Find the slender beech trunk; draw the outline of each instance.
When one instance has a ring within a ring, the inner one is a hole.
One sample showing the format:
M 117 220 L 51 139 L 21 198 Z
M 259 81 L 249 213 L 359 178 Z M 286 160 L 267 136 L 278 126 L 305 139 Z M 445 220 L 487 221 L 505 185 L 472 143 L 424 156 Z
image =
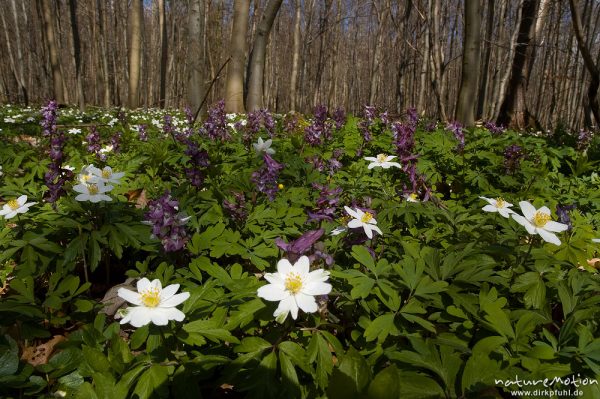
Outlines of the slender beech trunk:
M 494 24 L 495 10 L 495 6 L 496 0 L 488 0 L 487 4 L 488 8 L 487 11 L 485 39 L 483 48 L 484 48 L 483 64 L 481 70 L 481 77 L 479 87 L 476 115 L 476 119 L 480 119 L 486 115 L 488 77 L 492 45 L 492 37 Z
M 384 6 L 380 6 L 376 11 L 378 22 L 378 26 L 372 60 L 371 67 L 371 74 L 369 90 L 369 104 L 374 105 L 377 99 L 378 83 L 382 80 L 380 75 L 383 56 L 384 36 L 385 23 L 387 19 L 389 11 L 389 7 Z M 376 6 L 375 1 L 372 5 Z
M 569 4 L 571 13 L 573 29 L 577 40 L 578 47 L 584 61 L 585 66 L 589 74 L 591 79 L 588 87 L 587 96 L 588 105 L 592 112 L 596 121 L 596 126 L 600 125 L 600 109 L 597 97 L 597 94 L 600 83 L 600 71 L 590 52 L 589 48 L 584 41 L 581 25 L 581 20 L 578 7 L 577 0 L 569 0 Z
M 463 46 L 462 72 L 459 96 L 457 106 L 456 116 L 457 120 L 465 126 L 470 127 L 474 125 L 475 119 L 475 111 L 478 77 L 480 65 L 480 30 L 481 25 L 480 10 L 480 0 L 465 0 L 465 28 Z
M 160 108 L 165 108 L 166 86 L 166 73 L 168 57 L 168 39 L 166 26 L 165 5 L 165 0 L 158 0 L 159 16 L 160 44 L 161 48 L 160 55 L 160 83 L 158 104 Z M 202 42 L 203 28 L 200 34 L 193 39 L 197 41 L 201 44 Z M 204 5 L 201 1 L 200 8 L 202 13 L 204 10 Z M 204 15 L 201 15 L 203 24 L 204 19 Z
M 43 20 L 50 60 L 52 74 L 53 90 L 54 99 L 59 103 L 64 103 L 64 90 L 63 77 L 60 66 L 59 59 L 59 51 L 54 28 L 54 16 L 52 10 L 51 0 L 41 0 Z
M 293 44 L 292 67 L 290 81 L 290 110 L 295 111 L 297 106 L 297 85 L 299 64 L 301 31 L 301 0 L 295 0 L 294 34 L 293 35 Z
M 77 4 L 76 0 L 69 0 L 69 6 L 71 25 L 73 44 L 73 54 L 75 66 L 76 89 L 78 105 L 81 112 L 85 110 L 85 100 L 83 88 L 83 83 L 81 73 L 81 46 L 79 34 L 79 29 L 77 19 Z
M 22 47 L 22 42 L 20 33 L 21 25 L 19 22 L 18 17 L 17 8 L 15 0 L 11 0 L 11 6 L 14 22 L 14 28 L 16 36 L 17 62 L 16 60 L 17 74 L 15 74 L 19 87 L 23 101 L 28 106 L 28 94 L 25 82 L 24 73 L 24 64 Z
M 241 113 L 245 112 L 244 103 L 244 71 L 246 44 L 246 36 L 248 28 L 248 20 L 250 5 L 250 0 L 234 0 L 234 12 L 230 46 L 231 61 L 229 63 L 228 67 L 225 100 L 225 105 L 227 113 Z
M 248 81 L 247 106 L 248 111 L 254 111 L 263 108 L 263 89 L 266 49 L 269 36 L 274 20 L 282 3 L 282 0 L 269 0 L 266 6 L 259 24 L 257 28 L 252 51 L 249 58 L 247 80 Z
M 133 0 L 130 6 L 127 25 L 128 29 L 128 42 L 129 46 L 128 50 L 129 68 L 128 91 L 128 99 L 127 104 L 130 109 L 134 109 L 139 107 L 140 95 L 139 89 L 141 66 L 142 44 L 143 5 L 143 0 Z
M 525 92 L 527 81 L 527 61 L 531 54 L 531 47 L 530 45 L 534 23 L 538 7 L 538 0 L 524 0 L 523 4 L 515 54 L 511 68 L 511 74 L 506 93 L 503 100 L 499 113 L 497 121 L 498 124 L 514 127 L 521 129 L 525 128 L 528 123 L 529 116 L 525 100 Z
M 440 22 L 440 0 L 430 0 L 430 27 L 429 31 L 430 35 L 430 52 L 432 72 L 432 83 L 437 105 L 438 117 L 445 121 L 447 120 L 446 110 L 443 101 L 444 96 L 443 87 L 443 60 L 439 34 Z
M 204 74 L 205 64 L 205 60 L 201 38 L 204 30 L 204 0 L 191 0 L 188 16 L 188 53 L 186 58 L 187 66 L 187 104 L 195 115 L 198 115 L 205 90 L 204 84 L 205 78 Z

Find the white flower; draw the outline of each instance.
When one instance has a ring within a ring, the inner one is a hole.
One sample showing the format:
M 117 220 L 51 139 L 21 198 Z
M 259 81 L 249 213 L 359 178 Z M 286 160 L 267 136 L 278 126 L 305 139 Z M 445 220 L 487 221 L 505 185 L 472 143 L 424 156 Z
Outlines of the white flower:
M 335 236 L 340 234 L 348 230 L 347 229 L 347 228 L 342 226 L 338 226 L 340 227 L 337 227 L 333 230 L 331 231 L 330 235 Z
M 161 326 L 167 325 L 169 320 L 183 321 L 185 314 L 175 307 L 189 298 L 190 292 L 176 293 L 181 285 L 175 284 L 169 285 L 163 289 L 160 281 L 156 279 L 151 282 L 146 278 L 143 278 L 137 282 L 137 292 L 124 288 L 119 288 L 117 295 L 136 306 L 127 308 L 124 316 L 120 323 L 123 324 L 128 323 L 137 328 L 147 325 L 151 322 L 156 325 Z
M 29 117 L 25 120 L 28 122 L 34 122 L 35 120 L 35 118 L 33 117 Z
M 2 167 L 0 164 L 0 175 L 1 177 L 4 173 L 2 171 Z
M 81 129 L 77 128 L 72 128 L 68 130 L 68 133 L 71 134 L 75 135 L 81 133 Z
M 105 153 L 112 152 L 114 148 L 112 144 L 110 145 L 108 145 L 99 150 L 100 153 Z
M 31 202 L 27 203 L 27 195 L 23 195 L 15 199 L 9 200 L 3 207 L 0 211 L 0 216 L 4 216 L 6 220 L 15 216 L 20 213 L 26 213 L 32 205 L 36 204 L 36 202 Z
M 258 296 L 268 301 L 280 301 L 279 305 L 273 315 L 279 322 L 283 322 L 290 311 L 294 321 L 297 317 L 299 308 L 308 313 L 313 313 L 317 311 L 318 307 L 314 296 L 319 295 L 326 295 L 331 291 L 332 286 L 326 282 L 329 277 L 329 272 L 319 269 L 309 272 L 310 262 L 307 256 L 301 256 L 293 266 L 287 259 L 282 259 L 277 263 L 277 273 L 266 273 L 264 277 L 270 284 L 260 287 L 257 292 Z
M 489 204 L 483 207 L 482 210 L 486 212 L 498 212 L 502 216 L 506 218 L 510 218 L 508 217 L 515 212 L 511 209 L 509 209 L 513 204 L 507 202 L 501 198 L 492 199 L 481 196 L 479 198 L 486 200 Z
M 592 239 L 592 242 L 596 243 L 600 243 L 600 238 L 596 239 Z
M 258 142 L 253 144 L 253 146 L 255 150 L 259 155 L 263 153 L 271 154 L 271 155 L 275 153 L 274 149 L 270 148 L 272 144 L 272 140 L 270 139 L 269 139 L 265 141 L 260 137 L 259 136 L 258 141 Z
M 415 193 L 409 193 L 411 194 L 407 194 L 403 195 L 403 198 L 408 202 L 410 202 L 417 203 L 421 201 L 418 199 L 418 195 Z
M 377 227 L 377 221 L 374 219 L 372 214 L 368 212 L 364 212 L 359 209 L 353 210 L 346 206 L 344 208 L 349 215 L 354 219 L 350 220 L 347 225 L 350 228 L 357 228 L 361 227 L 364 229 L 365 233 L 370 240 L 373 236 L 373 231 L 376 231 L 380 234 L 382 234 L 381 230 Z
M 89 182 L 93 180 L 89 179 L 87 183 L 82 183 L 74 186 L 73 190 L 79 193 L 75 198 L 75 200 L 80 201 L 89 201 L 95 203 L 103 201 L 112 201 L 111 197 L 104 193 L 108 192 L 113 189 L 114 186 L 106 185 L 101 181 L 97 180 L 93 182 Z
M 113 127 L 119 120 L 116 118 L 112 118 L 107 124 L 111 127 Z
M 5 123 L 14 123 L 17 121 L 13 118 L 9 117 L 5 117 L 4 120 Z
M 538 234 L 546 241 L 560 246 L 561 242 L 560 240 L 553 232 L 561 232 L 567 230 L 569 226 L 551 220 L 551 213 L 548 207 L 544 206 L 538 210 L 530 203 L 526 201 L 522 201 L 518 203 L 524 216 L 512 213 L 513 219 L 526 228 L 529 234 Z
M 65 165 L 64 166 L 63 164 L 62 169 L 70 170 L 68 171 L 74 171 L 75 169 L 76 168 L 67 164 Z
M 97 168 L 93 165 L 89 165 L 87 169 L 89 173 L 90 173 L 104 183 L 109 183 L 118 184 L 120 183 L 120 179 L 124 176 L 124 172 L 113 173 L 111 166 L 106 166 L 102 169 Z
M 400 168 L 400 164 L 396 162 L 389 162 L 397 156 L 389 156 L 385 154 L 380 154 L 375 157 L 365 157 L 364 159 L 371 162 L 368 166 L 368 169 L 371 169 L 375 167 L 381 167 L 384 169 L 388 169 L 393 166 Z

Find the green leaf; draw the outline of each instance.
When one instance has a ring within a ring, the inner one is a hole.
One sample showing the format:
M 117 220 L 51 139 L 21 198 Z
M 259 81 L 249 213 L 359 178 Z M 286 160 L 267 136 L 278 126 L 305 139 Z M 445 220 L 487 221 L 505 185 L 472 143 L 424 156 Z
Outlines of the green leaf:
M 15 374 L 18 369 L 19 364 L 18 347 L 15 340 L 8 335 L 4 335 L 4 337 L 8 342 L 9 346 L 8 350 L 0 347 L 0 377 L 9 376 Z
M 151 397 L 168 397 L 168 370 L 166 366 L 154 364 L 142 374 L 137 383 L 133 394 L 138 395 L 139 399 L 147 399 Z
M 84 357 L 86 361 L 91 368 L 96 371 L 101 372 L 109 371 L 111 368 L 109 361 L 106 357 L 100 350 L 84 345 L 82 349 Z
M 234 352 L 239 353 L 248 353 L 252 352 L 261 351 L 272 347 L 272 344 L 262 338 L 258 337 L 247 337 L 242 339 L 239 345 L 234 348 Z
M 223 328 L 216 328 L 213 320 L 198 320 L 185 324 L 183 327 L 184 330 L 191 333 L 197 333 L 207 338 L 216 342 L 223 341 L 233 343 L 239 343 L 239 340 L 234 336 L 230 332 Z
M 365 266 L 370 270 L 375 270 L 375 263 L 369 251 L 363 246 L 354 245 L 352 248 L 352 256 L 360 263 Z
M 374 341 L 372 340 L 378 339 L 378 342 L 383 343 L 388 335 L 392 332 L 394 336 L 399 332 L 394 323 L 394 319 L 395 315 L 392 313 L 387 313 L 383 315 L 378 317 L 370 323 L 366 329 L 365 328 L 364 336 L 367 342 Z
M 379 372 L 371 382 L 368 389 L 368 399 L 395 399 L 400 398 L 400 386 L 398 368 L 394 365 L 392 365 Z
M 363 393 L 366 390 L 371 379 L 371 370 L 365 359 L 351 346 L 342 358 L 339 367 L 334 369 L 330 379 L 327 391 L 328 398 L 333 399 L 351 398 Z
M 288 397 L 300 397 L 300 386 L 297 374 L 294 366 L 292 362 L 285 353 L 284 351 L 279 351 L 279 360 L 283 384 L 285 386 L 288 393 Z

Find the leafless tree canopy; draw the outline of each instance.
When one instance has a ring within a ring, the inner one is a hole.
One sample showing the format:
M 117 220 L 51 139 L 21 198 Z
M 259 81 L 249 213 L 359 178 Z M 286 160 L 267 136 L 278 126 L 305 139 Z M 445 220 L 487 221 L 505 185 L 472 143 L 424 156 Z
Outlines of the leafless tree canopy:
M 37 104 L 52 98 L 77 106 L 100 106 L 181 107 L 192 104 L 195 109 L 226 97 L 227 82 L 233 69 L 239 81 L 241 50 L 245 102 L 228 109 L 248 109 L 262 106 L 276 112 L 297 111 L 311 113 L 315 105 L 340 106 L 353 113 L 360 113 L 364 105 L 370 103 L 400 115 L 409 106 L 428 116 L 447 120 L 466 119 L 497 120 L 506 101 L 517 104 L 500 119 L 520 126 L 551 129 L 561 124 L 573 129 L 598 124 L 595 108 L 600 54 L 600 2 L 595 0 L 472 0 L 287 0 L 279 1 L 257 0 L 6 0 L 0 2 L 0 54 L 0 102 Z M 261 51 L 266 39 L 265 59 L 252 63 L 259 66 L 248 93 L 252 50 Z M 241 25 L 234 29 L 234 7 L 248 7 L 246 29 Z M 471 5 L 469 17 L 480 34 L 476 37 L 465 33 L 465 3 Z M 478 62 L 463 62 L 468 50 Z M 278 2 L 272 26 L 265 25 Z M 239 43 L 239 29 L 245 29 L 245 43 Z M 141 22 L 137 17 L 135 8 L 142 5 Z M 468 75 L 462 76 L 463 65 L 469 65 Z M 469 91 L 459 96 L 462 83 Z M 472 38 L 465 48 L 465 38 Z

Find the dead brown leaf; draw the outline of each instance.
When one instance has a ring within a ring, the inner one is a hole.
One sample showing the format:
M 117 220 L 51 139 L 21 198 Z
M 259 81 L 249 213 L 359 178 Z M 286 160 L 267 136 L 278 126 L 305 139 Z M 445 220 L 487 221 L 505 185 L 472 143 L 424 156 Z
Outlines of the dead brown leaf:
M 23 360 L 35 367 L 40 365 L 47 364 L 49 359 L 54 352 L 55 346 L 66 339 L 64 335 L 55 335 L 52 339 L 42 344 L 35 346 L 28 346 L 23 348 L 23 351 L 21 356 L 21 360 Z

